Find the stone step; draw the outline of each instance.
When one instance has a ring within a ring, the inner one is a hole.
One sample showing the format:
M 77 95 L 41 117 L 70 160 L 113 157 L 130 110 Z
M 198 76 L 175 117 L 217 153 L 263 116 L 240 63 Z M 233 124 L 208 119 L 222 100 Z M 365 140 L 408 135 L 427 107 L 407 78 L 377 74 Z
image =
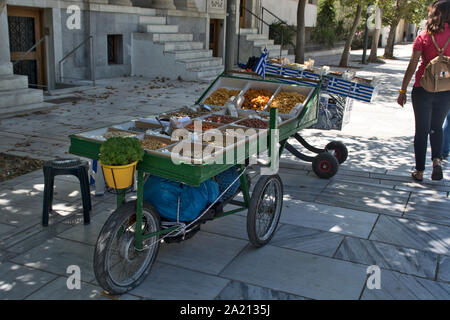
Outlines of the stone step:
M 58 106 L 57 105 L 57 104 L 42 102 L 41 103 L 37 103 L 24 105 L 12 106 L 13 107 L 0 108 L 0 119 L 3 119 L 31 113 L 39 111 L 43 111 L 50 110 Z
M 173 33 L 153 33 L 152 36 L 152 41 L 157 42 L 164 42 L 183 41 L 192 41 L 193 39 L 193 34 Z
M 241 35 L 252 34 L 257 34 L 258 30 L 259 29 L 253 28 L 242 28 L 240 29 L 240 33 Z
M 0 75 L 0 92 L 8 90 L 24 89 L 28 88 L 28 78 L 27 76 L 11 74 L 9 75 Z
M 188 50 L 203 49 L 204 46 L 202 42 L 194 42 L 192 41 L 188 42 L 181 41 L 177 42 L 165 42 L 164 45 L 164 51 L 171 51 Z
M 266 34 L 247 34 L 243 36 L 247 37 L 246 38 L 246 40 L 250 41 L 259 40 L 268 39 L 268 35 Z
M 192 59 L 180 60 L 185 63 L 186 67 L 186 69 L 190 69 L 207 67 L 218 66 L 222 66 L 222 58 L 212 57 L 208 57 L 210 58 L 200 58 Z
M 253 42 L 254 46 L 259 46 L 264 47 L 265 45 L 269 46 L 274 45 L 274 40 L 270 39 L 261 39 L 259 40 L 254 40 Z
M 6 91 L 0 92 L 0 109 L 3 108 L 8 107 L 25 105 L 39 103 L 43 102 L 43 91 L 36 89 L 30 89 L 22 89 L 11 91 Z
M 197 79 L 201 79 L 211 77 L 216 77 L 221 73 L 223 72 L 224 68 L 223 66 L 212 66 L 214 67 L 199 68 L 187 69 L 187 71 L 194 72 L 197 74 Z
M 140 29 L 145 32 L 152 33 L 178 33 L 179 29 L 178 25 L 140 25 Z
M 269 52 L 269 58 L 275 58 L 280 56 L 280 51 L 279 49 L 277 50 L 273 50 Z M 288 55 L 288 50 L 282 50 L 281 55 L 283 57 Z
M 166 23 L 166 17 L 154 16 L 140 16 L 139 19 L 139 24 L 159 25 L 165 25 Z
M 214 53 L 210 50 L 182 50 L 178 51 L 164 52 L 168 55 L 173 55 L 175 60 L 183 60 L 188 59 L 205 58 L 212 57 L 212 53 Z
M 4 75 L 13 74 L 13 70 L 12 63 L 2 63 L 4 64 L 0 64 L 0 75 Z

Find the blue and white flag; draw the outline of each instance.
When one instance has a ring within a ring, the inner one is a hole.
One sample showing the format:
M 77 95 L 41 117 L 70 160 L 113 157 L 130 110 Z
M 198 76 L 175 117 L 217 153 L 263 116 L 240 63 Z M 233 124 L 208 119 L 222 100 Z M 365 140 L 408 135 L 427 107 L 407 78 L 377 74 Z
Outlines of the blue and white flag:
M 254 72 L 263 77 L 263 79 L 265 78 L 266 66 L 268 53 L 267 48 L 264 48 L 264 49 L 258 62 L 256 66 Z

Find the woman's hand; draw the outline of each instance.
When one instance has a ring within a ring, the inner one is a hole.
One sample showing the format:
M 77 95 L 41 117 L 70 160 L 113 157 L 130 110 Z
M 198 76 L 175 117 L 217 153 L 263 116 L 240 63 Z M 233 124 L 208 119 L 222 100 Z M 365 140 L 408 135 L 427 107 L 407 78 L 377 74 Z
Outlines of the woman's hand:
M 399 93 L 397 100 L 397 103 L 401 106 L 403 107 L 407 100 L 406 93 Z

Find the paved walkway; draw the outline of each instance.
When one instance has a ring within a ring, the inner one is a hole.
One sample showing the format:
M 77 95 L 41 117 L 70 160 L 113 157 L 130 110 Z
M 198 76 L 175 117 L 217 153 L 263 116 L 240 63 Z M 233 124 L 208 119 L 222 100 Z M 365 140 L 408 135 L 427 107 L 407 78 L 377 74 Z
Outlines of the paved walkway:
M 340 139 L 348 146 L 350 157 L 331 180 L 319 180 L 311 171 L 310 164 L 295 160 L 287 153 L 283 154 L 280 173 L 285 188 L 284 205 L 278 231 L 269 245 L 256 250 L 248 243 L 245 214 L 236 214 L 205 224 L 194 238 L 179 244 L 163 244 L 156 263 L 147 279 L 136 289 L 120 299 L 450 299 L 450 245 L 449 176 L 447 168 L 445 181 L 435 182 L 430 180 L 431 169 L 421 184 L 413 182 L 409 175 L 413 166 L 412 139 L 414 128 L 411 104 L 402 109 L 394 103 L 412 45 L 396 46 L 397 60 L 390 60 L 383 64 L 369 65 L 358 71 L 358 75 L 380 75 L 384 83 L 377 102 L 372 104 L 355 102 L 350 123 L 341 131 L 304 130 L 302 134 L 315 145 L 322 146 L 331 140 Z M 115 196 L 93 197 L 92 223 L 88 227 L 82 224 L 81 202 L 78 184 L 71 177 L 56 177 L 54 209 L 59 213 L 52 217 L 48 229 L 40 226 L 43 187 L 42 171 L 37 171 L 0 184 L 0 299 L 107 299 L 95 279 L 92 262 L 95 243 L 100 229 L 115 207 Z M 69 143 L 66 135 L 82 130 L 105 126 L 144 114 L 153 114 L 193 103 L 208 84 L 138 78 L 120 78 L 100 81 L 96 88 L 84 87 L 60 93 L 48 99 L 59 99 L 58 107 L 50 112 L 0 120 L 0 151 L 48 159 L 66 155 Z M 67 290 L 68 265 L 81 266 L 82 290 Z M 366 286 L 367 266 L 376 265 L 381 268 L 381 289 L 370 289 Z M 339 57 L 321 57 L 315 64 L 336 64 Z M 360 59 L 360 51 L 351 55 L 351 61 Z

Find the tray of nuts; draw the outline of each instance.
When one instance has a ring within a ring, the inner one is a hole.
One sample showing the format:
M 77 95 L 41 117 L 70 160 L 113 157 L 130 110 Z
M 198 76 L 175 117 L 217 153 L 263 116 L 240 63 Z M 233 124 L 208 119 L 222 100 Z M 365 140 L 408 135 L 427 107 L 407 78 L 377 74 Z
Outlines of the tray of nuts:
M 145 134 L 144 139 L 141 140 L 142 147 L 146 150 L 156 150 L 164 148 L 174 143 L 170 140 L 171 139 L 154 136 L 146 135 Z
M 285 114 L 289 114 L 294 107 L 298 104 L 302 104 L 306 99 L 306 95 L 296 92 L 279 91 L 272 101 L 270 105 L 270 107 L 277 108 L 280 113 Z
M 213 105 L 220 106 L 224 106 L 227 101 L 233 96 L 237 96 L 241 94 L 243 90 L 247 87 L 249 82 L 247 80 L 231 78 L 221 77 L 214 84 L 196 103 L 203 104 Z
M 246 119 L 245 119 L 238 122 L 235 124 L 251 128 L 261 129 L 265 129 L 269 128 L 269 122 L 261 119 L 256 118 Z
M 224 108 L 211 106 L 211 111 L 201 107 L 185 108 L 183 108 L 179 110 L 164 114 L 161 114 L 160 119 L 161 120 L 165 120 L 170 121 L 170 117 L 175 117 L 180 118 L 188 116 L 192 119 L 200 117 L 205 115 L 223 110 L 223 109 Z
M 274 93 L 274 91 L 270 91 L 265 89 L 249 89 L 245 92 L 244 97 L 244 101 L 241 108 L 244 109 L 251 109 L 260 111 L 264 110 L 268 103 Z
M 224 106 L 227 101 L 233 96 L 235 96 L 239 95 L 241 91 L 240 89 L 236 90 L 224 88 L 219 88 L 211 94 L 208 98 L 203 101 L 203 104 L 219 106 Z
M 227 115 L 211 115 L 213 116 L 209 116 L 203 119 L 204 121 L 217 123 L 222 124 L 229 124 L 237 121 L 241 119 L 240 118 L 234 117 Z
M 205 131 L 213 129 L 217 129 L 222 126 L 219 124 L 209 122 L 205 122 L 203 120 L 201 123 L 201 130 L 204 131 Z M 191 131 L 195 130 L 195 123 L 200 121 L 195 121 L 188 125 L 183 128 L 187 129 Z

